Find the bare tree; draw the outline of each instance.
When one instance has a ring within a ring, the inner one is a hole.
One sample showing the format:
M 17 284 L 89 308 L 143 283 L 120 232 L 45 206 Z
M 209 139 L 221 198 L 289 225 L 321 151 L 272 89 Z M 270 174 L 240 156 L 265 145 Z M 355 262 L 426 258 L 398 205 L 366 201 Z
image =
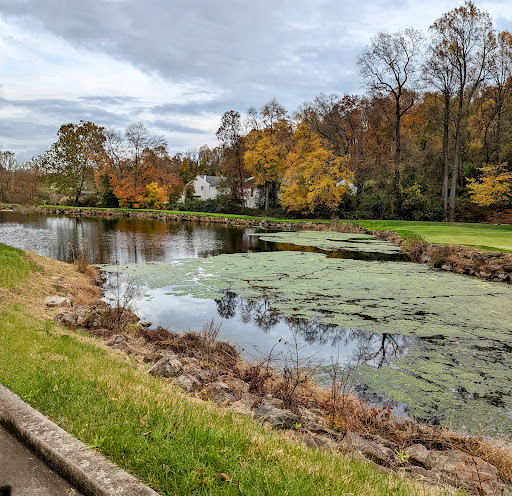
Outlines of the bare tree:
M 485 162 L 489 163 L 494 155 L 495 164 L 501 164 L 502 160 L 501 154 L 503 113 L 507 110 L 507 104 L 512 91 L 512 34 L 506 31 L 497 34 L 496 39 L 496 49 L 490 61 L 490 79 L 492 86 L 488 88 L 489 98 L 486 99 L 488 103 L 488 114 L 484 134 Z M 494 143 L 491 145 L 489 135 L 492 124 L 495 124 Z
M 350 147 L 354 142 L 359 127 L 361 123 L 361 100 L 356 96 L 347 95 L 340 97 L 334 93 L 328 95 L 321 93 L 311 102 L 305 102 L 295 116 L 307 123 L 308 127 L 325 139 L 334 153 L 338 156 L 344 156 L 348 155 Z
M 19 162 L 13 152 L 0 150 L 0 202 L 13 202 L 25 204 L 31 204 L 36 194 L 38 173 L 40 165 L 41 157 L 36 157 L 24 163 Z
M 236 203 L 242 203 L 244 196 L 244 183 L 247 177 L 247 173 L 244 158 L 242 123 L 240 114 L 237 111 L 231 110 L 224 113 L 221 120 L 221 124 L 215 135 L 221 143 L 222 157 L 220 165 L 223 173 L 230 188 L 231 196 L 232 200 Z
M 12 194 L 14 175 L 19 167 L 18 162 L 14 153 L 9 151 L 0 151 L 0 202 L 6 202 Z
M 125 135 L 127 142 L 132 154 L 132 163 L 134 167 L 138 167 L 143 153 L 145 149 L 156 149 L 160 147 L 165 148 L 167 144 L 163 136 L 155 135 L 151 134 L 145 125 L 141 122 L 137 122 L 129 125 L 125 131 Z
M 11 193 L 12 185 L 13 175 L 18 166 L 18 163 L 14 153 L 9 151 L 4 152 L 0 150 L 0 202 L 6 202 Z
M 442 193 L 445 221 L 448 221 L 448 201 L 450 166 L 449 141 L 451 105 L 456 87 L 455 72 L 444 52 L 438 49 L 439 41 L 431 28 L 433 36 L 431 40 L 431 45 L 429 49 L 430 56 L 424 66 L 424 78 L 427 85 L 431 86 L 441 94 L 443 102 L 443 115 L 442 119 L 443 133 L 442 145 L 443 161 L 443 174 Z
M 463 134 L 463 130 L 470 106 L 477 92 L 489 75 L 491 67 L 489 63 L 496 49 L 496 40 L 491 19 L 488 13 L 482 12 L 470 1 L 466 1 L 464 5 L 456 8 L 442 16 L 430 27 L 434 36 L 438 41 L 434 48 L 440 57 L 446 60 L 453 71 L 455 79 L 455 143 L 454 158 L 449 201 L 449 219 L 452 223 L 455 219 L 455 199 L 461 161 Z
M 125 153 L 125 146 L 123 134 L 116 128 L 110 126 L 104 129 L 103 133 L 105 137 L 104 147 L 106 154 L 106 159 L 110 167 L 114 172 L 119 180 L 121 179 L 123 170 Z
M 260 113 L 264 127 L 268 128 L 272 135 L 276 130 L 276 125 L 278 122 L 286 117 L 287 113 L 286 109 L 274 98 L 261 107 Z
M 394 128 L 395 140 L 394 167 L 394 180 L 393 184 L 396 206 L 395 204 L 396 215 L 400 214 L 401 201 L 400 186 L 401 140 L 401 119 L 411 108 L 415 102 L 420 79 L 419 72 L 422 50 L 423 35 L 420 31 L 411 28 L 395 33 L 380 33 L 373 37 L 369 46 L 365 47 L 357 62 L 362 76 L 371 92 L 377 95 L 386 95 L 392 98 L 394 105 L 394 114 L 390 120 Z
M 247 110 L 247 114 L 245 122 L 245 129 L 246 133 L 249 132 L 254 129 L 255 130 L 259 130 L 261 126 L 258 110 L 254 107 L 252 106 Z

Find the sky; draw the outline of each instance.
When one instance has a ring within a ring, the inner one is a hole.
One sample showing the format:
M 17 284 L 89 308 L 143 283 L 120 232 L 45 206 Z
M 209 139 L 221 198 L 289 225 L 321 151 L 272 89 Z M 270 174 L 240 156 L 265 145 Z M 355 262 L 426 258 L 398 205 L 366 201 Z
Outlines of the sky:
M 54 142 L 60 125 L 85 120 L 122 129 L 132 122 L 142 121 L 155 134 L 165 136 L 170 154 L 205 145 L 217 146 L 215 134 L 224 111 L 236 110 L 243 114 L 251 106 L 259 108 L 274 97 L 291 112 L 320 93 L 360 93 L 364 91 L 355 60 L 377 32 L 395 32 L 412 26 L 426 31 L 432 22 L 461 3 L 457 0 L 302 0 L 6 0 L 0 0 L 0 149 L 14 151 L 21 162 L 43 152 Z M 494 17 L 497 29 L 512 31 L 512 0 L 476 0 L 477 7 Z

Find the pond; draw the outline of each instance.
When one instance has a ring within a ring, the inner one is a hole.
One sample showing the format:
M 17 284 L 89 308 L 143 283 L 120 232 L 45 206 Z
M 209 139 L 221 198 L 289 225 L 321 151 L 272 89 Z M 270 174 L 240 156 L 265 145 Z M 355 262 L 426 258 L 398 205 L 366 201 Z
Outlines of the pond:
M 140 318 L 173 330 L 200 329 L 213 318 L 221 327 L 221 337 L 237 344 L 247 357 L 260 358 L 271 353 L 278 360 L 288 353 L 291 344 L 298 342 L 302 360 L 323 364 L 338 363 L 349 370 L 352 383 L 369 397 L 392 399 L 398 410 L 432 422 L 481 433 L 512 436 L 512 286 L 429 269 L 422 265 L 405 262 L 398 248 L 367 236 L 309 232 L 287 233 L 259 233 L 254 230 L 214 225 L 127 219 L 75 218 L 31 216 L 2 212 L 0 216 L 0 241 L 61 260 L 70 261 L 69 243 L 76 248 L 82 239 L 87 239 L 90 259 L 93 263 L 120 264 L 120 270 L 144 290 L 136 308 Z

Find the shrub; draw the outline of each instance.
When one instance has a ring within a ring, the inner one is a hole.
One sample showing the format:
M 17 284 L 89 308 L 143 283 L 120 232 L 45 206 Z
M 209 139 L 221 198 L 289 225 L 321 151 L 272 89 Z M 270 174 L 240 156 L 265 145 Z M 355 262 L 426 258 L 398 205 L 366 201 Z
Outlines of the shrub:
M 422 236 L 416 233 L 408 233 L 404 238 L 401 245 L 403 250 L 411 256 L 415 260 L 419 261 L 427 246 L 427 242 L 423 238 Z
M 174 203 L 167 206 L 169 210 L 183 211 L 200 212 L 206 212 L 215 213 L 217 209 L 218 199 L 211 199 L 207 200 L 187 200 L 182 203 Z
M 477 222 L 484 221 L 487 217 L 489 210 L 487 207 L 482 207 L 475 204 L 467 197 L 460 197 L 456 198 L 455 211 L 455 217 L 458 222 Z

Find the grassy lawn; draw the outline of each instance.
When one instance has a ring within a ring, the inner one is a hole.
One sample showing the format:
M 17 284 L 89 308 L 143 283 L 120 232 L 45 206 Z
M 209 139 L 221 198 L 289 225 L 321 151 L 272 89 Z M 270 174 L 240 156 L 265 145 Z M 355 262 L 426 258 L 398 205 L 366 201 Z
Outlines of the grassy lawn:
M 0 287 L 7 288 L 14 288 L 17 284 L 28 276 L 31 271 L 39 270 L 39 268 L 25 258 L 22 251 L 18 249 L 0 243 Z
M 427 241 L 438 244 L 454 244 L 472 246 L 483 249 L 512 252 L 512 225 L 499 225 L 468 223 L 452 223 L 400 221 L 389 220 L 373 221 L 359 220 L 358 223 L 365 227 L 375 230 L 389 229 L 403 235 L 413 232 L 419 234 Z
M 214 405 L 189 398 L 177 387 L 147 375 L 135 359 L 109 349 L 100 341 L 87 335 L 57 327 L 50 321 L 30 315 L 21 303 L 0 303 L 0 382 L 76 437 L 96 449 L 158 491 L 167 495 L 179 494 L 294 495 L 415 495 L 442 494 L 438 490 L 420 486 L 398 476 L 381 473 L 364 463 L 349 460 L 342 455 L 309 449 L 285 439 L 283 434 L 270 431 L 245 417 Z M 10 249 L 0 244 L 0 295 L 22 294 L 30 289 L 32 268 L 21 250 Z M 45 266 L 45 272 L 50 278 L 51 272 Z

